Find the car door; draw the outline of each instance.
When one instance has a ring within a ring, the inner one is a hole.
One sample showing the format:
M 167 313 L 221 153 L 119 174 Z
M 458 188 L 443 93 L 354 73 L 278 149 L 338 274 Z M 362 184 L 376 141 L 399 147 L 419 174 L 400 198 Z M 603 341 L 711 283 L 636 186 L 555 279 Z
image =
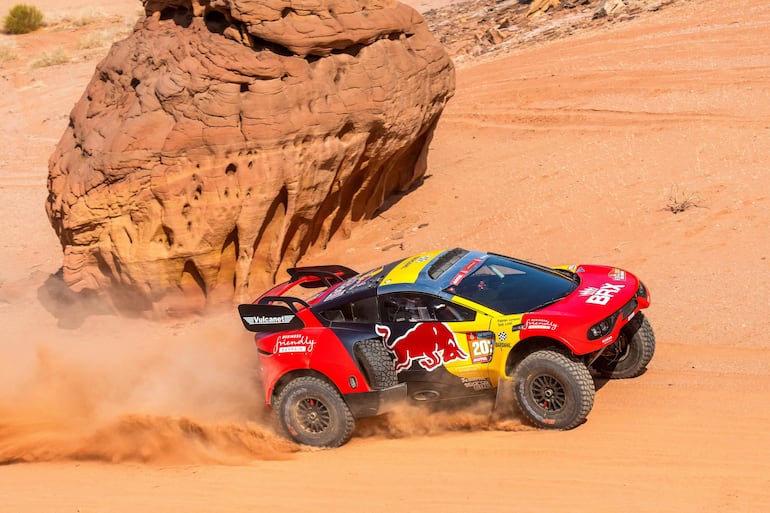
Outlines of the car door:
M 399 381 L 408 383 L 411 397 L 420 400 L 441 399 L 475 394 L 492 388 L 488 368 L 494 352 L 494 335 L 490 330 L 490 316 L 442 298 L 428 294 L 412 292 L 396 292 L 379 296 L 380 318 L 377 331 L 395 357 L 395 368 L 399 375 Z

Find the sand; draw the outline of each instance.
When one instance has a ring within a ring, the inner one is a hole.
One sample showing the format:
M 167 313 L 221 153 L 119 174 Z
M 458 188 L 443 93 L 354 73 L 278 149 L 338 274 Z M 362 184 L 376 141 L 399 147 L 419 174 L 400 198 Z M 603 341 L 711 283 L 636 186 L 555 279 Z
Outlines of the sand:
M 60 3 L 42 0 L 34 4 L 60 18 L 94 16 L 100 21 L 16 37 L 0 35 L 0 46 L 13 46 L 19 58 L 0 64 L 0 216 L 3 220 L 0 249 L 0 512 L 44 512 L 395 511 L 752 512 L 770 511 L 770 342 L 768 338 L 770 303 L 770 52 L 770 6 L 762 0 L 688 1 L 620 23 L 597 26 L 566 38 L 462 63 L 456 90 L 432 140 L 426 181 L 344 239 L 338 236 L 325 248 L 313 248 L 301 263 L 342 263 L 361 270 L 424 250 L 457 246 L 492 250 L 547 264 L 606 263 L 638 273 L 653 292 L 649 316 L 657 336 L 657 352 L 646 373 L 639 378 L 602 384 L 587 423 L 569 432 L 533 430 L 515 416 L 499 419 L 480 409 L 428 417 L 412 409 L 361 423 L 352 441 L 340 449 L 325 451 L 302 449 L 276 435 L 256 382 L 254 346 L 232 310 L 193 320 L 160 323 L 114 316 L 96 303 L 71 304 L 52 278 L 61 265 L 61 248 L 45 216 L 47 160 L 66 125 L 68 114 L 108 47 L 83 48 L 86 33 L 129 28 L 140 4 L 129 0 Z M 62 45 L 71 61 L 57 66 L 30 67 L 41 51 Z M 2 0 L 0 13 L 16 3 Z

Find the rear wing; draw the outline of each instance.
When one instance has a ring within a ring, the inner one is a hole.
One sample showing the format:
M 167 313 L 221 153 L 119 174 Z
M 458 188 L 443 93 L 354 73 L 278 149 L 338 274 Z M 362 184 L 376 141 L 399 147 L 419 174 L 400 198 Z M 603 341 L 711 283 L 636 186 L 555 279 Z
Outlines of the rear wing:
M 347 267 L 339 265 L 323 265 L 319 266 L 314 266 L 290 268 L 287 271 L 291 278 L 288 282 L 292 283 L 296 282 L 304 288 L 310 288 L 329 287 L 337 283 L 357 275 L 357 272 Z
M 278 284 L 261 296 L 259 302 L 266 297 L 275 297 L 284 296 L 291 289 L 297 286 L 305 288 L 319 288 L 323 287 L 328 288 L 341 282 L 358 274 L 356 271 L 341 265 L 323 265 L 319 266 L 299 267 L 287 269 L 290 278 L 288 281 Z
M 240 304 L 238 307 L 240 317 L 244 326 L 248 331 L 255 332 L 275 332 L 300 329 L 305 326 L 304 322 L 296 315 L 296 310 L 291 302 L 285 302 L 285 305 L 265 304 Z M 265 298 L 269 300 L 281 299 L 282 298 Z

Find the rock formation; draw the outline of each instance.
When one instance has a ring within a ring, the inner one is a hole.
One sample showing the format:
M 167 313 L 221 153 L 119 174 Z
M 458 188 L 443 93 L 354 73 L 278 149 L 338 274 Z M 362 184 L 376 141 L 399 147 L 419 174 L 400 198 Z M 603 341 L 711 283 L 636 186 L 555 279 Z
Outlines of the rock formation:
M 452 3 L 423 13 L 432 32 L 443 45 L 456 65 L 462 65 L 480 56 L 504 52 L 550 40 L 563 38 L 588 27 L 631 20 L 643 12 L 658 11 L 682 0 L 530 0 L 476 0 Z
M 145 16 L 139 20 L 132 35 L 112 47 L 70 115 L 70 122 L 49 162 L 47 213 L 64 249 L 63 279 L 74 290 L 108 290 L 118 306 L 165 315 L 183 296 L 183 310 L 234 299 L 250 299 L 270 284 L 279 270 L 292 265 L 311 246 L 324 244 L 332 234 L 374 214 L 388 196 L 411 188 L 425 175 L 427 147 L 441 112 L 454 90 L 454 70 L 448 55 L 432 36 L 420 14 L 395 0 L 144 0 Z
M 534 16 L 546 13 L 547 12 L 552 9 L 558 8 L 561 4 L 561 0 L 533 0 L 530 4 L 527 14 L 529 16 Z

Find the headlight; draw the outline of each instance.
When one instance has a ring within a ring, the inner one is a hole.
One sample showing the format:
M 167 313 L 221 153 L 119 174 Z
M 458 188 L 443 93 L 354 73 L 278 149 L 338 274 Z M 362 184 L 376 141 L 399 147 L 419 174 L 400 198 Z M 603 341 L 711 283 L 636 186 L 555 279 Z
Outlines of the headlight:
M 618 314 L 616 313 L 601 321 L 590 328 L 587 333 L 587 338 L 590 340 L 595 340 L 604 337 L 610 333 L 613 329 L 615 325 L 617 318 Z
M 639 279 L 639 283 L 636 295 L 639 297 L 647 299 L 647 290 L 643 283 Z

